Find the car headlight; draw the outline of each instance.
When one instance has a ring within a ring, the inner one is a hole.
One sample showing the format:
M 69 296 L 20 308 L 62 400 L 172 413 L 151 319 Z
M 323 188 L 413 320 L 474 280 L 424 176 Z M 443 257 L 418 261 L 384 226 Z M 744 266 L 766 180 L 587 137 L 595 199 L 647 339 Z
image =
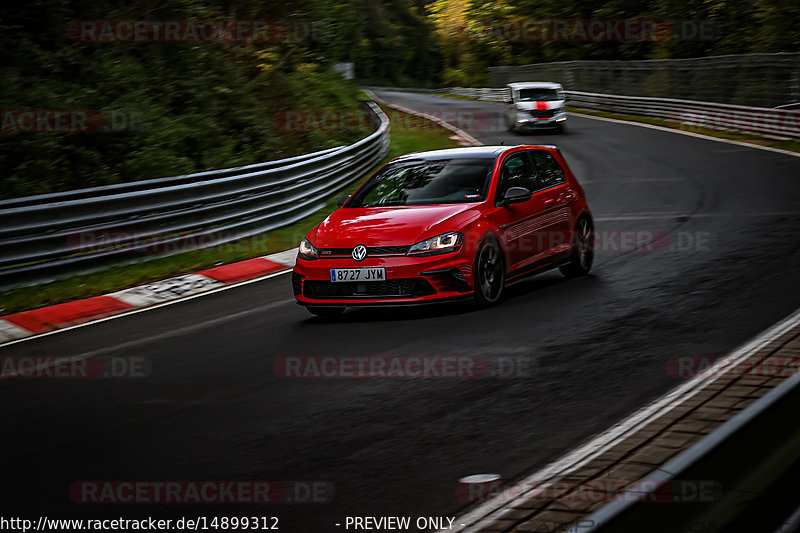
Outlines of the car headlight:
M 299 257 L 308 260 L 318 259 L 318 252 L 316 248 L 310 243 L 306 237 L 301 242 L 299 246 Z
M 408 254 L 421 256 L 441 254 L 452 252 L 459 249 L 463 241 L 463 234 L 459 232 L 449 232 L 417 243 L 410 247 Z

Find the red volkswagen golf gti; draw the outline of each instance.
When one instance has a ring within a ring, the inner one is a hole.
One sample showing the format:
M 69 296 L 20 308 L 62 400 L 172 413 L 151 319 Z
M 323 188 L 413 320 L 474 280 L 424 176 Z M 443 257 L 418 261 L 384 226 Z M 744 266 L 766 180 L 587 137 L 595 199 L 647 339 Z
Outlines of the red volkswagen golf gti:
M 340 202 L 341 207 L 308 233 L 300 245 L 292 280 L 296 301 L 316 315 L 340 314 L 348 307 L 417 304 L 472 297 L 481 306 L 496 304 L 509 284 L 536 273 L 557 267 L 568 277 L 587 274 L 593 261 L 593 220 L 582 189 L 556 146 L 487 146 L 412 153 L 397 158 L 384 165 L 352 195 Z

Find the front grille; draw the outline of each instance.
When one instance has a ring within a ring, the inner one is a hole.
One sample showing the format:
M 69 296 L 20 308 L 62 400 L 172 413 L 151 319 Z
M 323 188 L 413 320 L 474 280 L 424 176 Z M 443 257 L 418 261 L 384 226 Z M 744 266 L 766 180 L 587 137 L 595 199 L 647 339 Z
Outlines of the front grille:
M 539 118 L 552 118 L 555 114 L 556 109 L 551 109 L 547 110 L 531 110 L 530 113 L 532 117 Z
M 377 247 L 367 247 L 367 256 L 404 255 L 408 252 L 410 246 L 381 246 Z M 327 248 L 319 250 L 320 257 L 340 257 L 351 256 L 353 248 Z
M 408 246 L 386 246 L 384 247 L 367 247 L 368 255 L 391 255 L 398 254 L 405 255 L 408 251 L 410 247 Z
M 407 278 L 373 282 L 336 282 L 313 280 L 304 281 L 304 295 L 309 298 L 323 299 L 344 298 L 371 298 L 394 297 L 418 297 L 432 294 L 436 292 L 426 280 L 419 278 Z

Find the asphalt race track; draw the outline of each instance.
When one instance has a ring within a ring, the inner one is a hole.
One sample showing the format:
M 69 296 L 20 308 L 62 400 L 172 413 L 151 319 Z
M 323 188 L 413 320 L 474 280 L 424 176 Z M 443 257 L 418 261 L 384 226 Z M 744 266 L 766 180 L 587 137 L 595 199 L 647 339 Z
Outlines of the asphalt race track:
M 651 129 L 571 116 L 568 134 L 515 135 L 505 132 L 498 120 L 476 122 L 470 131 L 485 144 L 557 143 L 585 189 L 596 219 L 600 247 L 591 276 L 567 282 L 556 270 L 515 286 L 501 305 L 479 312 L 465 305 L 419 309 L 350 312 L 339 320 L 313 318 L 294 302 L 287 274 L 181 303 L 0 348 L 0 356 L 145 356 L 153 368 L 148 378 L 89 380 L 10 380 L 0 383 L 2 399 L 4 515 L 63 517 L 244 515 L 279 516 L 281 531 L 304 533 L 338 531 L 346 515 L 453 515 L 468 505 L 455 496 L 459 477 L 492 471 L 510 480 L 531 472 L 679 383 L 665 370 L 669 358 L 682 355 L 723 355 L 800 306 L 800 158 Z M 332 503 L 196 506 L 74 504 L 69 500 L 68 487 L 78 480 L 237 480 L 328 481 L 336 488 Z M 529 375 L 468 379 L 280 379 L 272 369 L 278 357 L 319 355 L 358 356 L 471 355 L 532 363 Z M 503 105 L 405 93 L 379 92 L 384 100 L 425 111 L 497 114 Z M 624 235 L 660 235 L 650 251 L 622 246 Z

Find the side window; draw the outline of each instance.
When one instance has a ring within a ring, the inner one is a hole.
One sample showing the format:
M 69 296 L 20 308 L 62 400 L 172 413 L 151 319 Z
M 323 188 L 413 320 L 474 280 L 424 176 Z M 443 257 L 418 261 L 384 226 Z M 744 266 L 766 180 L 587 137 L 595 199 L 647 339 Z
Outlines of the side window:
M 532 150 L 527 153 L 529 153 L 535 167 L 536 185 L 532 190 L 540 190 L 565 183 L 566 179 L 564 171 L 553 157 L 547 152 L 539 150 Z
M 502 164 L 502 168 L 497 190 L 496 199 L 503 198 L 507 190 L 511 187 L 524 187 L 532 191 L 536 188 L 534 181 L 534 174 L 531 162 L 524 152 L 519 152 L 506 158 Z

